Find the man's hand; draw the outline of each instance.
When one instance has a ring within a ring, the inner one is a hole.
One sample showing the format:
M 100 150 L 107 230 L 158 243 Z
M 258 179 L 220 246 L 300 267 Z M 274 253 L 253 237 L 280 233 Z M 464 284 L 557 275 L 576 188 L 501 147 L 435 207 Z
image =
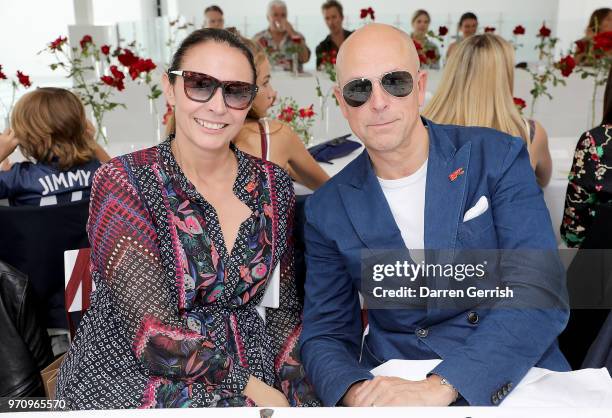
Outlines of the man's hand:
M 252 376 L 250 376 L 246 387 L 243 393 L 246 396 L 252 399 L 258 406 L 281 407 L 289 407 L 289 404 L 285 395 L 276 389 L 266 384 L 260 380 Z
M 378 376 L 371 380 L 354 384 L 347 392 L 342 402 L 347 406 L 428 406 L 448 406 L 456 399 L 457 393 L 452 387 L 440 384 L 441 378 L 436 375 L 432 375 L 426 379 L 419 381 L 412 381 L 399 378 Z

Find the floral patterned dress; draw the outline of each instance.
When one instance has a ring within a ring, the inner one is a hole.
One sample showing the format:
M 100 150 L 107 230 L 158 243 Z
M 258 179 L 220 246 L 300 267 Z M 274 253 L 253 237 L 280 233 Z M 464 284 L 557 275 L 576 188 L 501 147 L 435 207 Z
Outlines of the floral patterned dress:
M 602 125 L 584 133 L 580 138 L 576 147 L 572 168 L 569 177 L 569 183 L 567 189 L 563 220 L 560 230 L 561 236 L 568 247 L 579 247 L 585 238 L 597 212 L 598 205 L 612 203 L 612 157 L 612 125 Z
M 216 212 L 185 177 L 173 156 L 169 139 L 158 146 L 114 159 L 100 169 L 94 180 L 88 232 L 92 244 L 91 269 L 97 289 L 58 375 L 57 398 L 66 400 L 68 409 L 155 407 L 254 406 L 254 402 L 242 394 L 250 375 L 284 392 L 292 406 L 319 405 L 297 356 L 302 309 L 293 275 L 292 228 L 294 196 L 290 177 L 279 167 L 243 153 L 231 146 L 238 162 L 238 174 L 233 187 L 234 194 L 251 209 L 252 215 L 241 224 L 231 253 L 227 251 Z M 265 321 L 256 309 L 276 266 L 280 266 L 280 305 L 278 309 L 266 308 Z

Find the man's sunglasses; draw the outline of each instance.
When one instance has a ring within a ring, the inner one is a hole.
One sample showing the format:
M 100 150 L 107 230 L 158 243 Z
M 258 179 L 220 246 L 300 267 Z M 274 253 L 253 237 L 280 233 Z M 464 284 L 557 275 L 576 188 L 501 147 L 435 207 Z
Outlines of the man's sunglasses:
M 183 77 L 184 91 L 186 96 L 193 101 L 204 103 L 209 101 L 213 96 L 220 86 L 226 107 L 238 110 L 243 110 L 249 107 L 257 94 L 258 87 L 254 84 L 238 81 L 221 81 L 209 75 L 197 72 L 181 70 L 172 70 L 167 73 Z
M 382 88 L 389 94 L 396 97 L 406 97 L 413 91 L 413 76 L 407 71 L 393 71 L 384 74 L 377 79 L 380 83 Z M 372 80 L 365 78 L 357 78 L 346 83 L 342 89 L 342 93 L 345 101 L 350 107 L 359 107 L 366 103 L 369 99 L 372 93 L 373 87 Z

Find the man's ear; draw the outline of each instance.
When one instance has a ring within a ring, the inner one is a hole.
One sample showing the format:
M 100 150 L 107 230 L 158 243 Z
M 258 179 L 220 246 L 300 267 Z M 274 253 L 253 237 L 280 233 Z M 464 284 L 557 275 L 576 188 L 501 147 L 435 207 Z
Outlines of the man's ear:
M 347 105 L 342 95 L 342 93 L 338 85 L 335 85 L 334 88 L 333 92 L 335 97 L 338 102 L 340 109 L 344 117 L 347 118 Z
M 426 87 L 428 75 L 426 71 L 422 70 L 419 70 L 417 74 L 417 83 L 416 83 L 418 90 L 418 103 L 420 108 L 423 107 L 425 101 L 426 95 Z
M 166 100 L 171 106 L 175 106 L 174 84 L 173 86 L 170 81 L 169 76 L 165 71 L 162 75 L 161 79 L 162 85 L 162 89 Z

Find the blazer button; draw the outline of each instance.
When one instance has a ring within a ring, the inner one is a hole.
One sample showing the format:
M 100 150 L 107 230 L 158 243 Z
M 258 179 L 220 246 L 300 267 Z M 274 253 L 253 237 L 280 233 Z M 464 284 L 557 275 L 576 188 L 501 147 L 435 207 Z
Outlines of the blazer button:
M 497 394 L 493 394 L 491 398 L 491 402 L 495 405 L 499 404 L 500 401 L 498 397 L 497 398 Z
M 503 399 L 504 395 L 502 390 L 498 390 L 497 393 L 497 397 L 501 400 Z
M 479 319 L 479 316 L 477 312 L 472 311 L 468 313 L 467 318 L 469 323 L 474 324 L 478 323 Z
M 422 328 L 420 328 L 416 330 L 416 335 L 420 338 L 426 338 L 428 335 L 428 329 Z
M 505 386 L 502 388 L 502 392 L 504 396 L 508 395 L 509 391 L 508 387 L 506 386 Z

